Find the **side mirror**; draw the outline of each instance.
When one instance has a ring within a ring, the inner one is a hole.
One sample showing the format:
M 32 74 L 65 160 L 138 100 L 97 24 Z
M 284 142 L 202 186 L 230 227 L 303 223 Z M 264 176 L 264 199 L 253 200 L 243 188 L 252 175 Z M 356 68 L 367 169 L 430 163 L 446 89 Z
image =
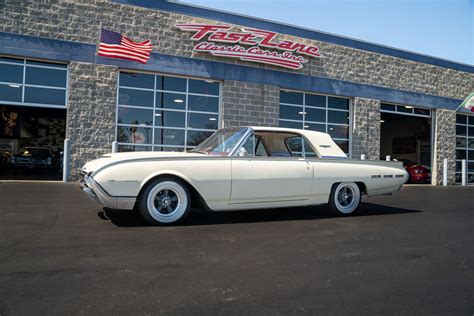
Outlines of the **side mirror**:
M 238 152 L 238 156 L 240 157 L 244 157 L 247 156 L 248 152 L 247 151 L 244 147 L 240 147 Z

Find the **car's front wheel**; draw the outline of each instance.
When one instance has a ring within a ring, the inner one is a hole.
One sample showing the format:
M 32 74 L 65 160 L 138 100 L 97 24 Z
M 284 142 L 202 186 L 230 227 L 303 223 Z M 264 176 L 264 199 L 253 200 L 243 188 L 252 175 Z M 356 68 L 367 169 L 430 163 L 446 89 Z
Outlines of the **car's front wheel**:
M 329 204 L 330 209 L 336 214 L 342 216 L 351 214 L 355 212 L 359 206 L 361 201 L 361 195 L 360 190 L 357 184 L 353 182 L 342 182 L 333 186 L 330 197 Z
M 162 224 L 174 224 L 184 219 L 188 212 L 190 207 L 190 195 L 187 186 L 182 182 L 178 180 L 170 178 L 162 178 L 148 184 L 140 197 L 138 207 L 141 214 L 147 222 L 153 225 Z

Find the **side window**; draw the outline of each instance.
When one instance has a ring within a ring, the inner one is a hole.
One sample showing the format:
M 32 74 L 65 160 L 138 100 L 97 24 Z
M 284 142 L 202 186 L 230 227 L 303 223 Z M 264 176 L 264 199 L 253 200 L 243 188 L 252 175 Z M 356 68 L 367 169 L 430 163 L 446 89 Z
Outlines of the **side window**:
M 310 158 L 313 157 L 317 157 L 316 153 L 312 149 L 310 144 L 305 139 L 300 136 L 296 136 L 294 137 L 290 137 L 285 140 L 286 145 L 288 149 L 293 157 L 306 157 Z M 303 156 L 303 152 L 304 150 L 304 154 Z
M 257 156 L 264 157 L 268 156 L 265 146 L 261 137 L 257 136 L 256 139 L 257 145 L 256 143 L 255 155 Z
M 300 136 L 296 136 L 298 137 L 290 137 L 285 140 L 286 145 L 288 149 L 293 157 L 303 157 L 303 145 L 302 140 Z
M 237 150 L 234 154 L 235 157 L 253 157 L 254 155 L 254 151 L 255 137 L 254 132 L 247 137 L 247 138 L 243 144 Z

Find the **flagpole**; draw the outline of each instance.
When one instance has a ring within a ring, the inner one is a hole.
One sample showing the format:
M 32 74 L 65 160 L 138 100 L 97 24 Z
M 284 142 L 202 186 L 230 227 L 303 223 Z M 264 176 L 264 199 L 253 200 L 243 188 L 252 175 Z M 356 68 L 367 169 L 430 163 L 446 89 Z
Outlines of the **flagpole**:
M 96 43 L 96 46 L 95 59 L 94 63 L 97 64 L 98 48 L 100 44 L 101 39 L 102 27 L 102 23 L 100 23 L 99 26 L 98 39 L 98 43 Z

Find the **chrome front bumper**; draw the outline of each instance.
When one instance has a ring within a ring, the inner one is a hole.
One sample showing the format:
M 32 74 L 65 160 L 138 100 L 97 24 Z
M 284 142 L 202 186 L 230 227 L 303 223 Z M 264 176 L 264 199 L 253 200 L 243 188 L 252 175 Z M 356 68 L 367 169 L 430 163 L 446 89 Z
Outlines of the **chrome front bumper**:
M 81 176 L 82 190 L 95 202 L 101 204 L 107 208 L 116 209 L 132 210 L 135 204 L 136 198 L 130 197 L 117 197 L 111 196 L 91 177 L 87 175 L 82 174 Z

